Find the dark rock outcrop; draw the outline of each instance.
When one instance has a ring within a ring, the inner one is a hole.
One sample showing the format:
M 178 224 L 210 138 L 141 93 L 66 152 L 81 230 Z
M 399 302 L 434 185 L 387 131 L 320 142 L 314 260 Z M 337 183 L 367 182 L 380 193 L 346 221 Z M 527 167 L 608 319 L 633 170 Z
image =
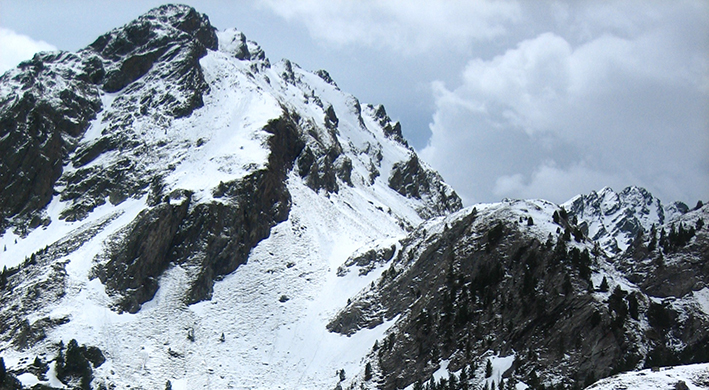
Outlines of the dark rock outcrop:
M 117 305 L 120 310 L 134 313 L 138 311 L 142 304 L 153 297 L 158 288 L 157 279 L 167 267 L 169 263 L 168 256 L 175 234 L 186 215 L 190 204 L 190 195 L 179 204 L 161 204 L 140 213 L 131 224 L 118 234 L 124 238 L 115 241 L 110 251 L 108 263 L 97 265 L 94 273 L 108 289 L 109 293 L 120 293 L 121 297 Z
M 420 162 L 416 154 L 412 153 L 408 161 L 395 164 L 389 178 L 389 186 L 400 194 L 407 197 L 424 200 L 428 200 L 426 209 L 419 210 L 419 214 L 425 219 L 439 215 L 444 215 L 458 210 L 462 208 L 462 202 L 458 195 L 448 187 L 438 173 L 428 168 L 424 168 Z
M 405 146 L 409 147 L 408 143 L 404 137 L 401 130 L 401 125 L 398 121 L 393 124 L 391 119 L 386 112 L 384 105 L 377 105 L 376 107 L 369 105 L 374 111 L 375 118 L 382 127 L 385 135 L 389 138 L 393 139 Z
M 305 147 L 296 162 L 299 175 L 304 178 L 307 185 L 315 191 L 324 190 L 329 193 L 335 193 L 339 191 L 338 177 L 345 182 L 349 182 L 349 174 L 351 170 L 351 161 L 347 163 L 343 161 L 342 148 L 337 136 L 337 126 L 339 121 L 331 105 L 325 111 L 325 131 L 321 132 L 311 128 L 304 137 L 306 141 Z
M 250 251 L 256 244 L 270 235 L 270 230 L 274 225 L 287 219 L 291 205 L 291 199 L 285 183 L 287 173 L 292 169 L 294 162 L 303 150 L 304 144 L 300 137 L 299 128 L 289 114 L 285 113 L 282 117 L 269 123 L 265 130 L 272 134 L 269 140 L 270 154 L 267 169 L 254 172 L 243 179 L 221 185 L 216 190 L 213 196 L 221 198 L 226 202 L 200 204 L 195 207 L 186 218 L 175 237 L 171 258 L 176 263 L 198 264 L 199 272 L 186 295 L 186 302 L 192 303 L 211 298 L 213 284 L 215 280 L 234 271 L 238 266 L 246 262 Z
M 98 87 L 81 80 L 81 75 L 74 70 L 81 67 L 82 58 L 75 54 L 63 52 L 36 54 L 32 60 L 21 63 L 17 68 L 6 73 L 0 79 L 0 83 L 17 85 L 11 92 L 0 97 L 0 151 L 4 155 L 0 170 L 0 233 L 6 229 L 10 218 L 19 217 L 14 224 L 18 233 L 23 234 L 42 223 L 42 217 L 38 211 L 47 205 L 53 196 L 55 183 L 62 173 L 64 159 L 75 147 L 79 138 L 102 107 Z
M 267 168 L 232 182 L 222 183 L 214 190 L 213 196 L 221 201 L 191 205 L 189 193 L 180 197 L 184 200 L 180 204 L 163 203 L 141 213 L 134 222 L 115 238 L 106 262 L 99 261 L 93 272 L 108 288 L 108 292 L 117 297 L 117 308 L 122 311 L 137 312 L 143 303 L 153 298 L 158 288 L 158 278 L 168 267 L 170 263 L 188 265 L 197 270 L 191 288 L 186 292 L 185 299 L 188 304 L 211 298 L 214 280 L 234 271 L 238 266 L 245 263 L 251 249 L 263 239 L 269 236 L 271 227 L 287 218 L 291 203 L 285 182 L 286 176 L 303 149 L 303 145 L 297 125 L 285 112 L 282 117 L 269 123 L 265 130 L 270 133 L 269 146 L 271 151 Z

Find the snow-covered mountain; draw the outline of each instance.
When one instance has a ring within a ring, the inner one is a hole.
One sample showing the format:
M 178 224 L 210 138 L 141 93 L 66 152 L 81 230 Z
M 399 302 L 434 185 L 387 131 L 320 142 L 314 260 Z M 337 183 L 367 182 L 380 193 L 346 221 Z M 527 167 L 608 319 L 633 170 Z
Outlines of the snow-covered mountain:
M 671 222 L 688 211 L 688 206 L 681 202 L 675 202 L 667 206 L 663 206 L 661 201 L 643 188 L 631 186 L 618 193 L 607 187 L 587 195 L 579 195 L 562 204 L 572 219 L 576 218 L 583 233 L 599 243 L 604 249 L 613 253 L 619 253 L 626 250 L 632 243 L 639 233 L 649 233 L 654 227 L 659 227 L 667 222 Z
M 249 389 L 398 388 L 461 388 L 505 383 L 519 387 L 582 386 L 622 370 L 709 361 L 709 279 L 707 205 L 690 210 L 679 202 L 666 208 L 644 189 L 630 187 L 617 194 L 608 188 L 558 205 L 542 200 L 512 200 L 463 208 L 457 194 L 405 143 L 399 123 L 391 120 L 382 106 L 364 104 L 338 88 L 326 71 L 309 72 L 286 60 L 271 64 L 263 49 L 235 29 L 217 31 L 205 16 L 188 6 L 166 5 L 103 35 L 80 52 L 41 53 L 0 77 L 0 268 L 0 389 L 40 388 Z
M 386 329 L 385 325 L 363 337 L 349 338 L 328 332 L 325 325 L 336 309 L 377 274 L 342 282 L 335 272 L 355 248 L 373 241 L 398 238 L 427 218 L 460 209 L 460 199 L 408 146 L 382 106 L 363 105 L 353 96 L 342 92 L 325 71 L 310 73 L 286 60 L 272 65 L 260 47 L 233 29 L 217 32 L 205 16 L 185 6 L 164 6 L 102 36 L 79 53 L 44 53 L 1 76 L 2 149 L 8 156 L 3 165 L 1 264 L 7 268 L 1 301 L 2 337 L 0 348 L 6 365 L 28 385 L 36 381 L 58 387 L 56 357 L 71 340 L 99 349 L 107 361 L 93 369 L 93 386 L 161 388 L 170 380 L 173 388 L 319 388 L 337 385 L 336 370 L 357 373 L 364 350 Z M 50 366 L 49 372 L 33 376 L 29 370 L 35 359 Z M 66 384 L 80 374 L 58 373 Z

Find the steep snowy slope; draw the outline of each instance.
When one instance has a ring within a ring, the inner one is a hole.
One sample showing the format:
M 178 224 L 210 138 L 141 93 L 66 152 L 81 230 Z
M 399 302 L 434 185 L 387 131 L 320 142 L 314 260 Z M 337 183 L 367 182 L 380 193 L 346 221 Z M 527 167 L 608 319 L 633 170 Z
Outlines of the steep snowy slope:
M 29 386 L 33 384 L 164 388 L 169 380 L 173 388 L 330 388 L 359 371 L 369 347 L 392 323 L 349 337 L 327 331 L 326 323 L 351 296 L 373 281 L 382 270 L 340 278 L 335 273 L 355 249 L 370 242 L 399 238 L 426 218 L 459 210 L 461 201 L 436 173 L 419 160 L 381 106 L 361 105 L 356 98 L 341 91 L 324 70 L 311 74 L 286 60 L 272 65 L 258 46 L 233 29 L 217 32 L 205 16 L 186 6 L 163 6 L 104 36 L 79 53 L 43 53 L 3 75 L 0 84 L 2 130 L 0 145 L 4 151 L 25 150 L 3 164 L 2 223 L 0 266 L 5 267 L 0 294 L 0 353 L 8 369 Z

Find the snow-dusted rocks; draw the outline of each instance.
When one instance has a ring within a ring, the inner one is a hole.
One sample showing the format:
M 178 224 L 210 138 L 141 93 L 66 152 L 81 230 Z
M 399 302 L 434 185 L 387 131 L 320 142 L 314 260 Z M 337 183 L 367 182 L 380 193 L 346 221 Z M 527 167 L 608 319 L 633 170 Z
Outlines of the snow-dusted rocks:
M 629 187 L 618 193 L 614 192 L 611 188 L 606 187 L 598 192 L 593 192 L 588 195 L 578 195 L 562 205 L 571 216 L 578 219 L 581 228 L 586 235 L 595 240 L 606 250 L 612 253 L 618 253 L 625 250 L 632 242 L 640 231 L 649 232 L 653 225 L 658 226 L 665 223 L 665 215 L 663 207 L 659 199 L 653 197 L 647 190 L 637 187 Z

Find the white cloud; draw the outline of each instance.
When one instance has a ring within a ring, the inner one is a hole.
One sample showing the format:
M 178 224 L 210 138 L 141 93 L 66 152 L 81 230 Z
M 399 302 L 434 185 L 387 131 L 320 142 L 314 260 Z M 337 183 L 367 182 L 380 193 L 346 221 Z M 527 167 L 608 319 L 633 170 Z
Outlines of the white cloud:
M 391 48 L 401 53 L 410 54 L 421 53 L 442 46 L 448 51 L 454 47 L 465 48 L 474 40 L 488 40 L 505 34 L 507 25 L 520 20 L 522 11 L 516 2 L 481 0 L 474 1 L 396 0 L 383 1 L 375 0 L 347 1 L 317 0 L 261 0 L 261 4 L 287 20 L 303 23 L 314 39 L 340 45 L 356 44 L 380 48 Z
M 463 74 L 463 84 L 457 92 L 480 104 L 487 104 L 487 115 L 497 122 L 521 128 L 530 133 L 550 126 L 545 121 L 548 117 L 545 113 L 548 106 L 554 105 L 567 98 L 566 93 L 569 88 L 570 77 L 569 60 L 571 49 L 568 43 L 562 38 L 550 33 L 544 33 L 534 39 L 522 41 L 515 50 L 509 50 L 503 55 L 496 57 L 490 61 L 475 59 L 469 62 Z
M 41 51 L 52 51 L 57 49 L 53 46 L 43 41 L 36 41 L 29 37 L 24 35 L 18 34 L 12 30 L 0 27 L 0 74 L 16 66 L 21 62 L 32 58 L 35 53 Z
M 706 6 L 698 16 L 694 2 L 674 10 L 667 18 L 660 12 L 645 11 L 649 16 L 643 19 L 621 13 L 635 10 L 617 7 L 614 2 L 605 11 L 593 3 L 593 10 L 571 10 L 575 15 L 555 18 L 572 20 L 575 25 L 564 31 L 583 31 L 581 40 L 555 32 L 546 32 L 524 40 L 492 59 L 471 59 L 463 72 L 461 84 L 451 90 L 439 82 L 432 83 L 437 107 L 431 126 L 432 136 L 422 154 L 462 195 L 467 203 L 498 200 L 502 197 L 540 197 L 560 202 L 576 194 L 605 186 L 641 185 L 667 200 L 683 199 L 691 202 L 709 193 L 709 92 L 707 88 L 709 58 L 706 20 L 700 18 L 709 15 Z M 596 22 L 603 18 L 585 17 L 589 14 L 614 14 L 611 27 Z
M 546 193 L 545 198 L 554 199 L 558 201 L 568 199 L 579 193 L 588 193 L 593 190 L 597 190 L 603 187 L 624 187 L 624 179 L 607 172 L 596 171 L 582 163 L 576 163 L 565 169 L 558 167 L 552 160 L 543 163 L 533 171 L 529 178 L 519 173 L 509 176 L 502 176 L 497 178 L 493 192 L 501 198 L 509 196 L 525 198 L 535 198 L 540 193 Z

